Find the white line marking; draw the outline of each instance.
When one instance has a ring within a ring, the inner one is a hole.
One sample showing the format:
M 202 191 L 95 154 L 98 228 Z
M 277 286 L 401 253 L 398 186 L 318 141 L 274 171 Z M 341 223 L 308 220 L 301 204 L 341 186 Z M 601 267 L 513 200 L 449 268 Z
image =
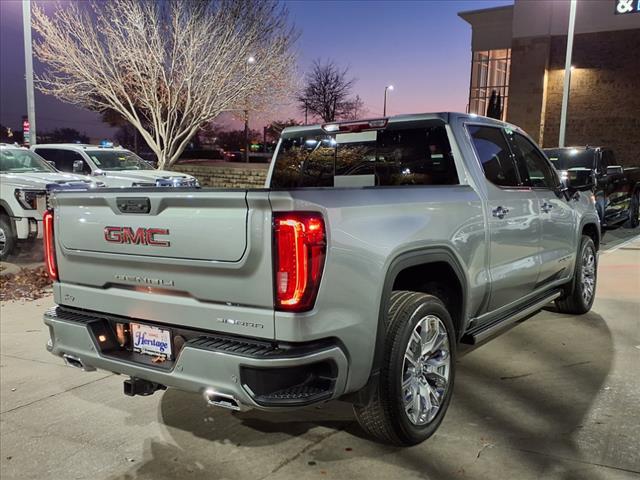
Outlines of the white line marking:
M 640 240 L 640 234 L 610 249 L 603 250 L 599 253 L 604 254 L 605 254 L 613 252 L 627 245 L 636 241 Z

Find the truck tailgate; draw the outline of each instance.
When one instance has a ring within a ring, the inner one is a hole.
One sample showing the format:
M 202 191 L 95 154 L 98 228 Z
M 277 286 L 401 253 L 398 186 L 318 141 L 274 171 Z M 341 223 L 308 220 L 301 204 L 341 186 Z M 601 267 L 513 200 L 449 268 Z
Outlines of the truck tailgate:
M 184 191 L 164 189 L 152 191 L 112 190 L 95 195 L 90 192 L 57 194 L 52 201 L 55 213 L 54 224 L 57 260 L 60 280 L 56 294 L 58 303 L 168 324 L 261 337 L 273 337 L 273 298 L 271 252 L 271 212 L 267 191 L 228 190 L 224 191 Z M 261 287 L 248 289 L 247 284 Z

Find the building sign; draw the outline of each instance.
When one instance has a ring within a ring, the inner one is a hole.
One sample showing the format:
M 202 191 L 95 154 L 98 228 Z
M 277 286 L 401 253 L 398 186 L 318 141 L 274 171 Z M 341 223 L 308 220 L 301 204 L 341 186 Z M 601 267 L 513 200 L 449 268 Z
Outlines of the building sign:
M 30 125 L 28 119 L 25 117 L 23 117 L 22 127 L 24 139 L 23 138 L 23 142 L 26 146 L 30 144 Z
M 640 13 L 640 0 L 615 0 L 615 14 L 621 14 Z

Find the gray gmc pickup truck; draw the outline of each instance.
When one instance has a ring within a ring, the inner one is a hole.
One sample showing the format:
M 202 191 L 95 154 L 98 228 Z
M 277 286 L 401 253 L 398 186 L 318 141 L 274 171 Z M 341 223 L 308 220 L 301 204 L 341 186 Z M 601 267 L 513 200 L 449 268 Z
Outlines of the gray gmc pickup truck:
M 437 430 L 451 400 L 459 345 L 482 343 L 555 300 L 558 311 L 580 315 L 588 311 L 594 301 L 600 231 L 589 178 L 578 173 L 562 180 L 535 143 L 519 127 L 482 117 L 451 113 L 437 113 L 289 128 L 283 131 L 264 189 L 236 190 L 188 189 L 104 189 L 99 192 L 65 192 L 54 195 L 44 219 L 46 257 L 57 306 L 43 316 L 50 330 L 49 350 L 73 366 L 87 370 L 101 369 L 126 375 L 124 393 L 146 395 L 167 387 L 201 393 L 209 404 L 239 410 L 250 408 L 279 411 L 340 398 L 351 402 L 364 431 L 384 442 L 408 446 L 425 440 Z

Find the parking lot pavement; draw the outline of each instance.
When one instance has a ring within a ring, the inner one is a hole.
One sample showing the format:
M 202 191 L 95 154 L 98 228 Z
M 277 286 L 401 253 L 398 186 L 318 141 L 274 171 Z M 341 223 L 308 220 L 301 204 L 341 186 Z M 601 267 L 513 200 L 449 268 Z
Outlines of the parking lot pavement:
M 86 373 L 67 367 L 44 350 L 48 334 L 41 320 L 42 312 L 53 303 L 50 297 L 31 302 L 2 304 L 0 319 L 0 476 L 3 480 L 89 478 L 94 480 L 171 479 L 301 479 L 390 479 L 624 479 L 640 477 L 640 410 L 640 239 L 619 238 L 608 233 L 604 240 L 610 251 L 600 257 L 598 294 L 592 312 L 580 317 L 556 314 L 552 306 L 488 344 L 459 358 L 454 399 L 444 422 L 434 437 L 421 445 L 404 449 L 389 447 L 364 439 L 347 404 L 336 402 L 317 408 L 278 414 L 255 412 L 235 413 L 208 407 L 200 396 L 171 390 L 151 396 L 130 398 L 122 395 L 122 377 L 103 372 Z

